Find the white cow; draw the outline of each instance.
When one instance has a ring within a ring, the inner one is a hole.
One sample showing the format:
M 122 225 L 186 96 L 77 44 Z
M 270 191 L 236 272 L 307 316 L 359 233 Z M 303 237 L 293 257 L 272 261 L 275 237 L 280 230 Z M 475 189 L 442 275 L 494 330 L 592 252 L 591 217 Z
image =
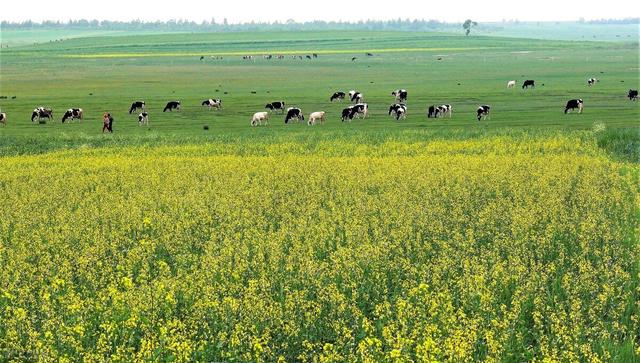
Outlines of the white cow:
M 269 117 L 269 113 L 265 111 L 266 112 L 256 112 L 253 116 L 251 122 L 251 126 L 255 126 L 260 125 L 264 122 L 264 125 L 267 125 L 267 122 Z
M 6 113 L 0 113 L 0 123 L 1 123 L 6 126 L 7 122 L 7 117 Z
M 514 80 L 510 80 L 512 81 L 508 81 L 507 84 L 507 88 L 514 88 L 516 84 L 516 81 Z
M 315 125 L 316 121 L 319 120 L 321 124 L 324 124 L 325 118 L 325 114 L 327 114 L 323 111 L 318 111 L 320 112 L 314 112 L 310 114 L 308 122 L 308 125 Z

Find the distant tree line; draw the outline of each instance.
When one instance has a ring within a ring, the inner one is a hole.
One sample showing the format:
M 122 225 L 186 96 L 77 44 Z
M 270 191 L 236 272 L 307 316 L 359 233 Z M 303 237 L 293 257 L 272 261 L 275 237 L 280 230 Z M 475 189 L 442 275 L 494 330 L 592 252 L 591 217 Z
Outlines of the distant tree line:
M 76 29 L 132 31 L 143 30 L 156 31 L 196 31 L 210 32 L 272 30 L 385 30 L 411 31 L 432 30 L 451 30 L 459 28 L 459 24 L 446 23 L 436 20 L 401 19 L 389 20 L 370 20 L 354 22 L 330 21 L 315 21 L 297 22 L 291 19 L 284 22 L 253 22 L 233 24 L 228 22 L 226 18 L 221 22 L 213 20 L 198 22 L 187 20 L 151 21 L 134 20 L 130 21 L 90 20 L 85 19 L 75 20 L 70 20 L 66 22 L 48 20 L 41 22 L 34 22 L 30 20 L 19 22 L 2 21 L 0 25 L 1 29 Z
M 616 24 L 621 25 L 636 24 L 640 24 L 640 18 L 627 18 L 625 19 L 605 19 L 593 20 L 587 21 L 587 23 L 592 24 Z

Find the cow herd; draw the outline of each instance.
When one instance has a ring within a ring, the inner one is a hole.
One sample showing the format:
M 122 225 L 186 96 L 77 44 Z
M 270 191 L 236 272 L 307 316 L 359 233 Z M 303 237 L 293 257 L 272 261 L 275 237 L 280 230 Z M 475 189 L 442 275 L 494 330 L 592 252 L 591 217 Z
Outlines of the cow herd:
M 365 119 L 369 114 L 369 106 L 364 101 L 364 95 L 355 89 L 348 92 L 340 91 L 334 92 L 329 99 L 330 102 L 341 102 L 347 97 L 352 104 L 343 109 L 341 115 L 341 122 L 349 122 L 355 119 Z M 281 100 L 268 103 L 264 108 L 268 110 L 254 113 L 250 121 L 251 126 L 267 125 L 271 112 L 285 114 L 284 123 L 287 124 L 305 121 L 305 117 L 300 107 L 286 107 L 286 103 Z M 407 109 L 408 91 L 404 89 L 397 89 L 390 92 L 396 101 L 388 108 L 388 115 L 398 120 L 407 118 Z M 451 104 L 427 106 L 427 118 L 433 118 L 452 117 L 453 108 Z M 143 101 L 135 101 L 130 105 L 129 114 L 140 111 L 138 118 L 138 125 L 149 125 L 149 114 L 145 108 L 147 104 Z M 49 121 L 53 119 L 53 112 L 52 108 L 38 107 L 32 111 L 31 121 L 41 122 L 45 120 Z M 62 122 L 85 118 L 83 108 L 69 108 L 63 113 Z M 571 99 L 565 104 L 564 114 L 577 110 L 581 114 L 585 105 L 583 99 Z M 307 125 L 314 125 L 318 122 L 322 124 L 326 121 L 326 112 L 322 111 L 311 112 L 307 121 Z M 491 105 L 479 105 L 476 110 L 476 117 L 478 121 L 489 119 Z M 200 104 L 210 109 L 214 108 L 218 110 L 222 109 L 222 99 L 206 99 Z M 181 111 L 181 101 L 168 101 L 162 112 Z M 638 100 L 638 90 L 629 89 L 627 96 L 631 101 Z M 535 80 L 525 80 L 522 85 L 522 89 L 535 88 Z M 7 125 L 7 117 L 6 113 L 0 113 L 0 124 Z M 507 88 L 514 88 L 518 81 L 512 80 L 507 82 Z M 592 86 L 599 81 L 594 78 L 588 78 L 587 85 Z

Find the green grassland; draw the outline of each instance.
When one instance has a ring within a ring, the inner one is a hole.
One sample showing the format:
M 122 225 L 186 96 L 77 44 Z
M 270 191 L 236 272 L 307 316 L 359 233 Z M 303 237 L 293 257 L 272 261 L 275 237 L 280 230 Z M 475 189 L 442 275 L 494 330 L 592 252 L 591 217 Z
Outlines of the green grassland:
M 590 129 L 595 122 L 613 128 L 638 126 L 639 105 L 624 98 L 629 88 L 638 88 L 638 42 L 583 42 L 459 36 L 436 33 L 327 31 L 290 33 L 282 32 L 211 34 L 173 34 L 90 37 L 2 49 L 0 95 L 10 97 L 0 100 L 0 107 L 9 117 L 9 126 L 0 128 L 0 150 L 17 150 L 29 139 L 29 145 L 67 138 L 61 145 L 103 143 L 105 138 L 136 142 L 142 139 L 185 140 L 199 142 L 222 137 L 334 137 L 356 131 L 387 138 L 404 133 L 434 132 L 444 134 L 488 132 L 503 132 L 507 129 Z M 301 107 L 305 113 L 323 110 L 329 115 L 325 126 L 285 125 L 281 115 L 273 115 L 269 127 L 258 130 L 248 126 L 252 113 L 264 110 L 264 103 L 283 99 L 288 105 Z M 361 90 L 370 106 L 371 118 L 342 125 L 339 116 L 344 104 L 329 104 L 329 97 L 334 90 Z M 407 120 L 396 122 L 386 115 L 388 107 L 393 101 L 390 91 L 405 87 L 409 92 Z M 150 127 L 138 127 L 135 116 L 127 113 L 131 101 L 145 99 L 150 115 Z M 35 126 L 29 120 L 32 109 L 40 105 L 54 108 L 55 122 Z M 453 103 L 453 119 L 426 119 L 427 105 Z M 83 107 L 86 119 L 79 123 L 61 124 L 62 111 L 70 107 Z M 318 59 L 264 60 L 259 54 L 308 54 L 313 52 L 320 54 Z M 570 98 L 584 98 L 584 114 L 563 115 L 563 105 Z M 101 114 L 106 111 L 115 116 L 115 135 L 101 135 Z M 538 86 L 534 90 L 506 89 L 506 81 L 535 79 Z M 478 123 L 475 119 L 475 110 L 478 104 L 491 104 L 492 119 Z M 220 111 L 209 111 L 200 106 L 202 99 L 222 97 L 224 108 Z M 183 102 L 182 112 L 162 113 L 165 102 L 176 99 Z M 602 79 L 595 87 L 587 87 L 586 81 L 590 76 Z M 253 61 L 241 60 L 241 54 L 257 55 Z M 215 61 L 211 56 L 224 57 Z

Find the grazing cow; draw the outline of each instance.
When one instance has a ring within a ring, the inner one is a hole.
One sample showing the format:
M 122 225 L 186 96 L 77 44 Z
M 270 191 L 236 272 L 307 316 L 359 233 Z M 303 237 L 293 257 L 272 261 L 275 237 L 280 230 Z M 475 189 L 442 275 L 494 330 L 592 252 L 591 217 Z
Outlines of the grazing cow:
M 401 104 L 397 103 L 390 106 L 388 114 L 390 115 L 394 114 L 393 115 L 398 121 L 401 117 L 406 120 L 406 116 L 407 108 L 405 104 Z
M 397 89 L 399 90 L 395 90 L 390 94 L 396 97 L 395 98 L 396 102 L 403 103 L 405 103 L 407 100 L 408 93 L 407 92 L 405 89 Z
M 431 105 L 433 106 L 429 106 L 428 111 L 427 117 L 430 118 L 437 118 L 439 115 L 439 110 L 440 112 L 439 106 Z
M 209 99 L 202 102 L 202 106 L 207 106 L 209 110 L 212 108 L 221 109 L 221 99 Z
M 285 102 L 283 101 L 276 101 L 268 104 L 264 107 L 272 111 L 281 110 L 279 111 L 284 112 L 285 108 Z
M 0 123 L 1 123 L 6 126 L 7 122 L 7 117 L 6 113 L 0 113 Z
M 638 100 L 638 90 L 632 90 L 630 89 L 628 93 L 628 96 L 629 100 Z
M 337 100 L 340 102 L 344 99 L 346 95 L 344 92 L 340 91 L 338 91 L 333 94 L 330 99 L 330 102 L 334 102 L 332 101 Z
M 314 112 L 310 114 L 308 122 L 308 125 L 315 125 L 316 121 L 318 121 L 319 120 L 321 124 L 324 124 L 325 120 L 325 114 L 327 114 L 323 111 L 318 111 L 320 112 Z
M 304 116 L 301 109 L 296 107 L 291 107 L 287 109 L 287 114 L 285 118 L 285 124 L 287 124 L 291 121 L 295 120 L 297 122 L 301 121 L 299 120 L 304 120 Z
M 443 117 L 447 115 L 448 115 L 450 119 L 452 116 L 452 105 L 448 104 L 445 104 L 438 107 L 438 112 L 439 116 Z
M 525 80 L 522 86 L 522 89 L 528 89 L 530 85 L 533 88 L 535 88 L 535 81 L 533 80 Z
M 357 118 L 366 118 L 368 115 L 368 104 L 364 103 L 359 103 L 357 104 L 352 106 L 355 111 L 355 115 L 353 115 Z
M 132 103 L 132 104 L 129 111 L 129 114 L 131 114 L 139 109 L 145 110 L 145 105 L 146 105 L 144 101 L 136 101 Z
M 346 120 L 352 121 L 351 120 L 353 117 L 353 107 L 351 106 L 348 107 L 343 109 L 342 112 L 341 117 L 341 121 L 343 122 Z
M 583 100 L 581 99 L 573 99 L 568 101 L 565 107 L 564 113 L 567 114 L 569 110 L 573 111 L 574 109 L 578 109 L 578 113 L 582 113 L 583 107 Z
M 352 57 L 351 61 L 353 62 L 357 60 L 357 57 Z
M 83 119 L 83 110 L 80 108 L 71 108 L 67 110 L 63 116 L 62 120 L 63 124 L 66 120 L 70 119 L 72 121 L 76 119 Z
M 314 53 L 312 54 L 313 58 L 318 58 L 318 54 L 316 53 Z
M 313 58 L 309 55 L 306 55 L 307 60 L 308 59 L 312 59 Z
M 166 105 L 163 111 L 164 112 L 168 111 L 166 110 L 173 111 L 175 108 L 178 112 L 180 110 L 181 106 L 181 102 L 179 101 L 169 101 Z
M 485 119 L 486 120 L 489 116 L 490 110 L 490 106 L 488 105 L 481 105 L 483 106 L 479 106 L 477 110 L 477 120 L 480 121 L 481 119 Z
M 347 94 L 349 94 L 349 98 L 351 102 L 357 103 L 361 103 L 363 100 L 363 96 L 360 92 L 353 90 L 352 90 Z
M 591 86 L 598 82 L 599 82 L 599 80 L 595 78 L 590 78 L 586 81 L 588 82 L 588 86 Z
M 361 118 L 359 117 L 365 118 L 368 114 L 368 104 L 361 103 L 347 107 L 347 108 L 343 109 L 342 114 L 341 120 L 344 122 L 346 120 L 350 121 L 354 118 Z
M 34 122 L 37 118 L 39 122 L 41 120 L 44 118 L 48 118 L 46 119 L 51 120 L 53 117 L 53 113 L 52 109 L 48 109 L 43 107 L 39 107 L 35 109 L 34 109 L 31 117 L 31 121 Z
M 507 84 L 507 88 L 514 88 L 516 84 L 516 81 L 514 80 L 510 80 L 512 81 L 508 81 Z
M 450 119 L 452 116 L 452 106 L 449 104 L 446 104 L 442 105 L 433 105 L 428 108 L 427 118 L 437 118 L 446 116 L 448 114 Z
M 148 125 L 149 119 L 149 115 L 145 110 L 138 115 L 138 122 L 139 126 L 145 124 L 143 125 Z
M 264 111 L 262 112 L 256 112 L 253 116 L 251 122 L 251 126 L 253 126 L 262 125 L 263 121 L 266 126 L 269 117 L 269 113 Z
M 371 53 L 370 52 L 366 53 L 366 55 L 370 57 L 375 56 Z

